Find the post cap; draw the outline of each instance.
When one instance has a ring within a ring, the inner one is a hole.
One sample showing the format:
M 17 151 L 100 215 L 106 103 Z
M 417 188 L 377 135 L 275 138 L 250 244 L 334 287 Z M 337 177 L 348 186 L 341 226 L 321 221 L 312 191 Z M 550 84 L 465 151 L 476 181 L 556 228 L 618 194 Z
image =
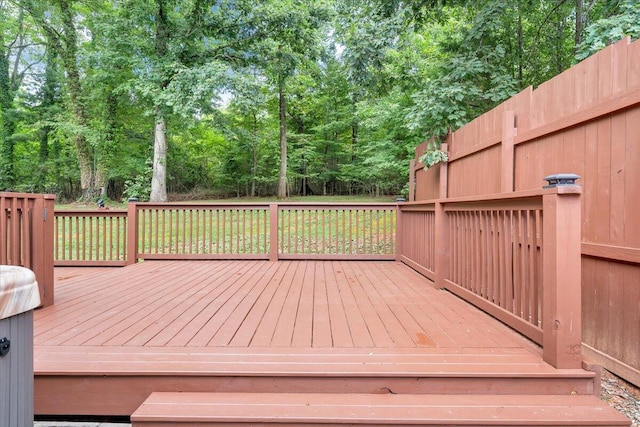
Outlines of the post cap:
M 580 175 L 569 173 L 561 173 L 557 174 L 553 174 L 548 176 L 543 179 L 549 183 L 542 188 L 551 188 L 559 186 L 567 186 L 576 185 L 576 180 L 582 177 L 578 176 Z

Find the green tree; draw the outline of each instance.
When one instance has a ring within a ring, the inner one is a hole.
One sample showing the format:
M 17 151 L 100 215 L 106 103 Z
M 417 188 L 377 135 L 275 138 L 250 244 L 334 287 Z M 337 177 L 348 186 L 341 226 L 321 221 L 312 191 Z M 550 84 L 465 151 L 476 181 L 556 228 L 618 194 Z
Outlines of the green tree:
M 287 163 L 288 159 L 287 126 L 287 84 L 289 79 L 305 66 L 310 66 L 318 58 L 324 27 L 329 17 L 328 1 L 302 2 L 294 0 L 271 0 L 254 7 L 251 12 L 260 20 L 256 31 L 266 36 L 255 47 L 255 51 L 260 55 L 259 65 L 274 85 L 277 94 L 278 104 L 280 159 L 280 165 L 277 194 L 279 198 L 286 198 L 288 194 Z
M 20 8 L 11 3 L 4 1 L 0 1 L 0 12 L 4 18 L 0 22 L 0 164 L 0 190 L 4 190 L 14 188 L 16 184 L 15 157 L 16 131 L 20 118 L 20 107 L 15 103 L 26 76 L 42 60 L 42 54 L 38 51 L 41 44 L 34 33 L 28 18 Z
M 640 38 L 640 3 L 634 0 L 625 0 L 617 2 L 604 2 L 607 3 L 616 3 L 604 7 L 599 18 L 586 28 L 584 36 L 579 40 L 576 58 L 581 60 L 611 44 L 625 37 L 630 37 L 634 39 Z

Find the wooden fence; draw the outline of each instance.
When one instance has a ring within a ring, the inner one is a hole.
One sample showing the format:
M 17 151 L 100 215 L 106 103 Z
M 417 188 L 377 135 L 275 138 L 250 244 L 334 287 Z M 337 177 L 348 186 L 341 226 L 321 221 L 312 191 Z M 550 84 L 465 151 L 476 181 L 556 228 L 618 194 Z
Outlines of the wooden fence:
M 59 266 L 122 265 L 134 263 L 139 260 L 178 259 L 366 259 L 390 260 L 396 258 L 396 204 L 309 204 L 303 203 L 253 204 L 172 204 L 130 203 L 127 210 L 56 211 L 55 264 Z
M 529 88 L 449 135 L 446 140 L 449 162 L 424 170 L 417 160 L 412 163 L 411 182 L 416 200 L 473 196 L 524 191 L 540 188 L 543 177 L 556 173 L 576 173 L 583 178 L 577 182 L 583 186 L 582 209 L 582 289 L 584 353 L 589 358 L 640 386 L 640 247 L 640 41 L 631 42 L 626 39 L 589 58 L 535 89 Z M 417 159 L 425 148 L 424 144 L 416 148 Z
M 542 345 L 544 360 L 557 367 L 579 368 L 581 364 L 580 341 L 580 197 L 581 189 L 575 185 L 535 191 L 519 192 L 489 196 L 453 198 L 422 202 L 411 202 L 400 206 L 399 235 L 399 259 L 434 280 L 437 286 L 445 288 L 482 309 Z
M 39 286 L 41 302 L 43 306 L 53 305 L 54 298 L 53 247 L 52 249 L 53 235 L 54 196 L 16 193 L 0 192 L 0 264 L 22 266 L 30 269 L 35 273 Z

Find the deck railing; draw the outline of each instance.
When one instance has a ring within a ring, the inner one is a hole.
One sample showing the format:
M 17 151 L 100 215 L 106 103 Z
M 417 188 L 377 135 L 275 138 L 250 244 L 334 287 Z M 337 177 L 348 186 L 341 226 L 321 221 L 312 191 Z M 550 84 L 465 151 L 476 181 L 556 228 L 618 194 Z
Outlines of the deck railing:
M 127 222 L 127 211 L 121 210 L 98 210 L 89 212 L 81 210 L 56 210 L 55 215 L 55 227 L 56 233 L 54 241 L 54 257 L 56 266 L 85 265 L 89 264 L 107 266 L 118 266 L 126 264 Z
M 580 367 L 580 226 L 580 187 L 567 186 L 534 191 L 509 193 L 486 197 L 472 197 L 408 203 L 400 206 L 399 229 L 399 259 L 434 280 L 437 286 L 447 289 L 484 310 L 538 343 L 543 344 L 545 360 L 559 367 Z
M 444 288 L 472 303 L 542 345 L 544 360 L 559 368 L 577 368 L 581 367 L 580 246 L 580 187 L 565 186 L 542 190 L 399 204 L 304 204 L 297 203 L 247 204 L 167 204 L 131 203 L 126 211 L 57 211 L 56 265 L 132 264 L 140 260 L 163 259 L 354 259 L 400 260 L 432 279 L 438 287 Z
M 53 235 L 54 195 L 41 195 L 4 192 L 0 192 L 0 264 L 21 266 L 31 269 L 35 274 L 39 285 L 41 302 L 45 306 L 53 304 L 54 295 L 53 280 Z
M 127 210 L 56 211 L 55 264 L 61 266 L 124 265 L 147 259 L 336 259 L 396 259 L 396 204 L 320 204 L 298 203 L 232 204 L 209 203 L 201 204 L 180 204 L 130 203 Z

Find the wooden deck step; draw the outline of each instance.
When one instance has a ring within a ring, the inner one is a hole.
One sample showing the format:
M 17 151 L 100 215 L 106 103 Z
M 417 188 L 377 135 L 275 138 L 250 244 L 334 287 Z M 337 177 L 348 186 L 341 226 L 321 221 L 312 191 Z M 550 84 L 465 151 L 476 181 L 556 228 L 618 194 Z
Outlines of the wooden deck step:
M 309 393 L 153 393 L 136 411 L 131 417 L 133 427 L 163 427 L 250 426 L 312 426 L 316 427 L 342 425 L 393 426 L 445 426 L 449 425 L 486 426 L 630 426 L 630 421 L 594 396 L 566 395 L 507 395 L 501 396 L 479 395 L 412 395 L 390 394 L 331 394 Z
M 241 393 L 245 392 L 332 393 L 378 393 L 388 391 L 399 394 L 488 394 L 493 395 L 520 394 L 591 395 L 595 393 L 594 373 L 582 370 L 555 370 L 524 349 L 378 349 L 308 349 L 160 348 L 97 347 L 79 346 L 75 347 L 37 347 L 35 359 L 35 407 L 38 414 L 131 415 L 152 392 L 218 392 Z

